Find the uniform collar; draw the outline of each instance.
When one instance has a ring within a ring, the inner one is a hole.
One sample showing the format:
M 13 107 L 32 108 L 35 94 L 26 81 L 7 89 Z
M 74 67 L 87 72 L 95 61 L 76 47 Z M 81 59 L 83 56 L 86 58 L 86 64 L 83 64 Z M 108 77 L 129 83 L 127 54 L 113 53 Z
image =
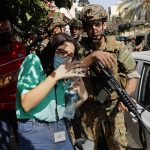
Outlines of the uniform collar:
M 107 39 L 105 35 L 102 35 L 101 43 L 99 47 L 96 48 L 94 44 L 91 44 L 91 49 L 96 50 L 101 50 L 102 51 L 106 49 L 106 43 Z

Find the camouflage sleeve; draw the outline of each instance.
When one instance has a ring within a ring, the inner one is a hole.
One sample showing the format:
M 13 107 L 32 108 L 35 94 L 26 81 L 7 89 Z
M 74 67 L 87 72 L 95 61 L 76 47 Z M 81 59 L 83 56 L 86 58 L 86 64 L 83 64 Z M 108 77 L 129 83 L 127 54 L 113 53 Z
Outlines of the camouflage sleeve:
M 85 48 L 80 46 L 80 48 L 78 48 L 78 56 L 81 61 L 85 56 L 86 55 L 85 52 L 86 52 Z
M 85 57 L 89 52 L 89 48 L 88 43 L 89 45 L 87 38 L 82 38 L 82 39 L 79 43 L 78 45 L 80 44 L 80 46 L 78 46 L 78 50 L 78 55 L 81 60 L 84 58 L 85 58 Z
M 125 44 L 119 42 L 118 41 L 117 46 L 119 50 L 118 55 L 118 60 L 123 66 L 125 73 L 127 74 L 131 73 L 135 71 L 136 64 L 133 57 L 132 56 L 130 51 L 129 53 L 129 51 Z
M 132 52 L 135 50 L 135 46 L 134 46 L 130 43 L 129 42 L 126 46 L 129 51 Z
M 140 76 L 138 72 L 137 71 L 133 71 L 133 72 L 127 74 L 127 76 L 129 79 L 134 78 L 140 78 Z

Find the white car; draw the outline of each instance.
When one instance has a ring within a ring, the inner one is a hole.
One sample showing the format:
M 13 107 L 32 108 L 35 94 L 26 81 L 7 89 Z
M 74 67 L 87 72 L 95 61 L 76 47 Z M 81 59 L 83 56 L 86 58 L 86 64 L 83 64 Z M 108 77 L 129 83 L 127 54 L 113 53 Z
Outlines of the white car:
M 140 114 L 141 112 L 142 121 L 144 122 L 148 129 L 148 131 L 144 128 L 146 127 L 139 125 L 141 124 L 140 121 L 136 120 L 131 113 L 125 113 L 125 117 L 127 128 L 127 134 L 128 142 L 128 146 L 132 148 L 144 150 L 150 150 L 150 51 L 144 51 L 142 52 L 133 52 L 132 54 L 136 62 L 136 68 L 139 73 L 141 77 L 138 83 L 137 87 L 133 96 L 138 102 L 137 107 Z

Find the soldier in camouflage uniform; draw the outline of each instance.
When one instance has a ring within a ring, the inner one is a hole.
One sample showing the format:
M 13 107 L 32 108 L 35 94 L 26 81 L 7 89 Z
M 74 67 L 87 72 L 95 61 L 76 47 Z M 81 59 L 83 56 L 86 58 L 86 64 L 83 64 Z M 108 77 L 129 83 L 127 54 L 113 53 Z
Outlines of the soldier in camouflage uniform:
M 114 35 L 114 26 L 113 28 L 112 24 L 108 23 L 110 24 L 107 24 L 106 28 L 104 32 L 104 33 L 106 36 L 113 35 Z
M 79 50 L 81 46 L 80 47 L 81 35 L 83 31 L 83 26 L 81 21 L 76 19 L 72 19 L 72 20 L 70 24 L 70 32 L 72 37 L 73 37 L 77 44 L 77 50 Z
M 73 37 L 75 41 L 80 41 L 81 35 L 83 30 L 83 26 L 81 21 L 76 19 L 72 19 L 71 23 L 70 24 L 70 28 L 71 36 Z
M 144 43 L 142 42 L 138 45 L 136 45 L 136 36 L 132 35 L 131 35 L 127 37 L 129 38 L 128 39 L 127 48 L 128 48 L 130 52 L 138 51 L 142 51 L 144 46 Z
M 135 70 L 135 62 L 128 50 L 124 44 L 119 42 L 114 38 L 110 39 L 103 34 L 103 30 L 104 20 L 105 22 L 107 17 L 106 12 L 102 6 L 98 5 L 90 4 L 92 5 L 86 5 L 83 9 L 81 13 L 82 17 L 82 21 L 84 29 L 87 33 L 88 37 L 82 38 L 81 42 L 81 47 L 79 51 L 83 64 L 89 65 L 95 58 L 99 59 L 104 65 L 106 65 L 112 69 L 115 77 L 130 96 L 133 93 L 136 87 L 137 81 L 139 77 L 138 73 Z M 95 97 L 103 90 L 103 81 L 101 81 L 100 77 L 94 77 L 96 76 L 84 79 L 86 87 L 89 93 L 89 97 L 88 101 L 84 103 L 80 110 L 82 115 L 81 118 L 81 122 L 87 134 L 89 139 L 93 140 L 95 143 L 95 149 L 101 149 L 97 146 L 99 140 L 100 132 L 103 125 L 107 144 L 109 150 L 125 150 L 120 144 L 127 145 L 126 134 L 126 130 L 124 122 L 124 113 L 127 109 L 122 102 L 118 101 L 118 95 L 114 92 L 110 95 L 109 95 L 104 99 L 103 95 L 100 95 L 101 101 L 94 101 L 98 98 Z M 105 56 L 109 54 L 112 55 L 117 61 L 116 65 L 110 61 L 109 63 Z M 90 51 L 95 51 L 84 59 L 83 59 Z M 103 109 L 103 107 L 106 107 L 106 111 Z M 106 117 L 106 112 L 107 112 L 108 117 Z M 109 122 L 108 125 L 104 123 Z
M 55 16 L 50 24 L 49 28 L 48 29 L 51 35 L 52 34 L 53 35 L 54 34 L 62 32 L 64 33 L 65 31 L 65 26 L 68 24 L 63 20 L 63 16 L 59 16 L 59 18 L 57 15 L 56 18 Z

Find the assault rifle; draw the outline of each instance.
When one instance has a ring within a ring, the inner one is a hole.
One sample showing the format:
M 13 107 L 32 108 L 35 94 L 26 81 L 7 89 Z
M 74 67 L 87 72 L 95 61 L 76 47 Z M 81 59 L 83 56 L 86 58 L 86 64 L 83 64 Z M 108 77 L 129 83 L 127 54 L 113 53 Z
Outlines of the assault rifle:
M 98 61 L 94 61 L 90 67 L 90 68 L 94 73 L 97 77 L 97 75 L 101 77 L 105 84 L 104 85 L 104 89 L 109 93 L 113 92 L 111 91 L 116 91 L 117 95 L 118 93 L 119 98 L 128 109 L 128 110 L 134 114 L 135 118 L 137 118 L 139 122 L 143 126 L 144 126 L 146 130 L 147 130 L 149 134 L 150 132 L 150 128 L 146 125 L 142 119 L 141 114 L 145 111 L 144 109 L 140 112 L 139 112 L 135 103 L 132 99 L 127 93 L 120 85 L 114 77 L 111 69 L 110 69 L 106 67 L 101 63 Z

